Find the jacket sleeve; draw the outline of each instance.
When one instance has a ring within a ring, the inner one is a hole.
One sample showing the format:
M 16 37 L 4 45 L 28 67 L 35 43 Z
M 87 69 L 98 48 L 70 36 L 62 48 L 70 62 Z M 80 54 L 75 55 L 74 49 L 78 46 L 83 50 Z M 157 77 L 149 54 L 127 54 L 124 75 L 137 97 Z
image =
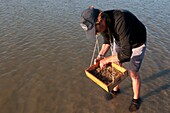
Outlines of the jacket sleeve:
M 118 17 L 115 22 L 115 29 L 119 37 L 120 44 L 121 48 L 121 50 L 122 51 L 118 52 L 118 58 L 120 63 L 126 62 L 130 61 L 130 60 L 132 53 L 132 46 L 130 44 L 130 39 L 129 41 L 131 34 L 131 27 L 127 19 L 126 21 L 123 15 L 122 15 Z
M 113 42 L 113 39 L 110 40 L 108 33 L 104 32 L 101 33 L 101 34 L 103 37 L 104 44 L 110 44 L 110 41 Z

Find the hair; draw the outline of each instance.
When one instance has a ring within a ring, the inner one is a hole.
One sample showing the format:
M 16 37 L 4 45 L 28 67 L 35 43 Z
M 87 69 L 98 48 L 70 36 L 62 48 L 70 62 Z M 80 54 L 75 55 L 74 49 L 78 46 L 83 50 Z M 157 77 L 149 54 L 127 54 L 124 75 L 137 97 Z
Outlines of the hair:
M 110 22 L 110 20 L 107 14 L 106 14 L 100 10 L 97 20 L 96 24 L 97 23 L 98 24 L 99 23 L 104 19 L 106 19 L 106 23 Z
M 99 12 L 96 23 L 97 23 L 97 24 L 101 22 L 102 19 L 106 18 L 106 14 L 102 13 L 104 12 L 98 9 L 99 11 Z M 93 6 L 89 6 L 90 9 L 96 8 Z
M 104 20 L 104 13 L 100 10 L 99 14 L 97 18 L 97 22 L 95 23 L 100 23 L 103 18 Z

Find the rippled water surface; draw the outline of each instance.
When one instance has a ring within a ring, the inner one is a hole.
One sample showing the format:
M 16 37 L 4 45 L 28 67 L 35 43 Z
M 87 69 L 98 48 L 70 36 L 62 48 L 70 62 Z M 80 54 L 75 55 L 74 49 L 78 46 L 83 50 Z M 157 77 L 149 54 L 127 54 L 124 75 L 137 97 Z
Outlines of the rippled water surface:
M 109 0 L 105 1 L 101 0 L 23 0 L 0 0 L 0 113 L 129 113 L 128 108 L 133 95 L 132 91 L 130 78 L 128 78 L 120 84 L 121 91 L 122 93 L 114 99 L 109 101 L 105 99 L 105 91 L 86 77 L 84 70 L 89 67 L 94 45 L 94 42 L 89 42 L 85 37 L 84 31 L 80 27 L 79 22 L 80 12 L 89 6 L 92 5 L 103 10 L 112 9 L 126 9 L 132 12 L 146 25 L 148 33 L 148 45 L 144 61 L 140 71 L 142 81 L 141 92 L 142 104 L 138 113 L 170 113 L 170 47 L 170 1 L 168 0 L 118 0 Z

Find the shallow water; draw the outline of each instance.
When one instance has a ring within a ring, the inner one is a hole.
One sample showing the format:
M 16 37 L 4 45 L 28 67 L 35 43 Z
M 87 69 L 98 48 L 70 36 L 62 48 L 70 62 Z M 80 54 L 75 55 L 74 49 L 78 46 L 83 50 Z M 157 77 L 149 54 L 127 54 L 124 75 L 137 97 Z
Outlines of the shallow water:
M 94 45 L 94 43 L 90 42 L 86 39 L 83 31 L 80 27 L 79 22 L 80 12 L 89 6 L 92 5 L 103 10 L 115 8 L 122 9 L 126 9 L 132 12 L 146 25 L 148 33 L 148 43 L 146 54 L 140 72 L 142 81 L 141 92 L 142 104 L 138 113 L 170 113 L 170 77 L 169 79 L 170 71 L 169 60 L 170 52 L 170 30 L 170 15 L 169 8 L 170 4 L 169 0 L 141 0 L 132 1 L 120 0 L 116 1 L 110 0 L 103 2 L 103 0 L 97 0 L 93 1 L 89 0 L 79 0 L 81 1 L 70 0 L 0 0 L 0 113 L 129 113 L 128 108 L 133 95 L 131 87 L 131 81 L 129 77 L 119 85 L 122 93 L 114 99 L 109 101 L 105 99 L 105 91 L 86 77 L 84 70 L 89 67 Z

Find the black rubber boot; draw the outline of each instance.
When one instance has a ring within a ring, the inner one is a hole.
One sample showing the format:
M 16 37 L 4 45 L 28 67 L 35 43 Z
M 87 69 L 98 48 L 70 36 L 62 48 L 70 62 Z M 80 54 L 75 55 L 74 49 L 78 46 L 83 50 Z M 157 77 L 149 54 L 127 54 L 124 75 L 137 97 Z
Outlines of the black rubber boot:
M 112 91 L 106 94 L 106 100 L 110 100 L 114 98 L 119 94 L 120 94 L 120 89 L 119 89 L 116 91 L 112 90 Z
M 129 110 L 130 112 L 137 111 L 139 108 L 141 103 L 141 99 L 140 98 L 138 99 L 132 99 L 131 106 L 130 104 Z

